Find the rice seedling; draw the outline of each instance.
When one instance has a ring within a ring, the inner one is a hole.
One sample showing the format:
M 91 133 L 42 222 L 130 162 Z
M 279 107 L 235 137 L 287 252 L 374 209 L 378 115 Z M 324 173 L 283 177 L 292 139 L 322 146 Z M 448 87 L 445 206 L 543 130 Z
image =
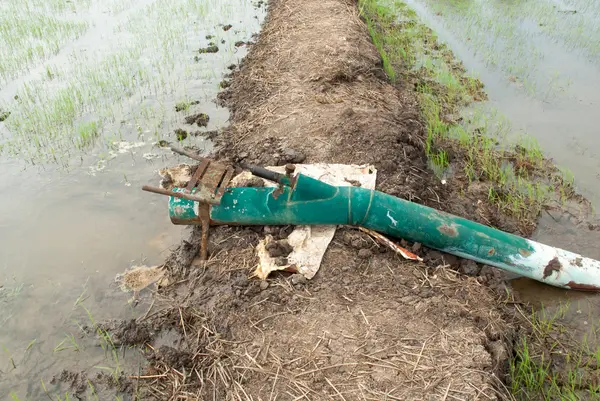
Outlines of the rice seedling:
M 57 401 L 71 401 L 73 399 L 69 393 L 70 392 L 65 392 L 64 398 L 63 398 L 59 395 L 55 396 L 57 397 Z
M 449 165 L 448 157 L 446 151 L 440 150 L 435 154 L 430 157 L 431 165 L 432 163 L 432 168 L 437 177 L 441 179 L 445 176 L 446 171 Z
M 13 390 L 12 392 L 11 390 L 10 395 L 13 401 L 21 401 L 21 400 L 18 396 Z
M 49 392 L 43 379 L 40 379 L 40 382 L 42 389 L 46 395 L 48 395 L 49 398 L 51 398 L 49 394 Z
M 75 351 L 80 351 L 80 348 L 78 343 L 77 343 L 73 334 L 65 334 L 65 338 L 58 344 L 54 347 L 53 353 L 57 353 L 65 350 L 72 349 Z
M 48 15 L 41 8 L 36 10 L 35 6 L 24 8 L 22 2 L 9 1 L 3 3 L 0 9 L 0 83 L 5 83 L 21 75 L 38 62 L 49 58 L 57 53 L 62 45 L 82 35 L 88 27 L 85 21 L 67 20 L 64 15 Z
M 113 0 L 104 6 L 114 11 L 124 11 L 106 40 L 111 51 L 87 52 L 73 51 L 67 55 L 70 63 L 46 64 L 43 73 L 37 78 L 24 81 L 17 90 L 15 99 L 4 106 L 13 113 L 5 123 L 12 134 L 3 148 L 4 153 L 33 162 L 51 162 L 67 165 L 75 150 L 86 151 L 95 146 L 104 146 L 102 138 L 111 134 L 109 130 L 119 130 L 120 121 L 139 118 L 145 123 L 137 125 L 137 135 L 141 136 L 142 132 L 156 132 L 161 118 L 141 119 L 142 107 L 132 106 L 138 98 L 140 103 L 150 96 L 157 99 L 156 104 L 171 104 L 173 96 L 182 89 L 187 92 L 186 85 L 206 73 L 216 79 L 219 75 L 214 65 L 215 57 L 197 65 L 180 57 L 190 52 L 194 41 L 190 39 L 190 26 L 195 26 L 194 31 L 198 34 L 199 29 L 235 15 L 239 15 L 252 6 L 240 0 L 235 4 L 211 4 L 207 1 L 180 0 L 163 5 L 153 2 L 135 12 L 130 6 L 136 2 L 129 0 Z M 219 58 L 234 58 L 233 40 L 229 40 L 219 53 Z M 13 40 L 12 32 L 0 32 L 0 37 Z M 193 103 L 186 100 L 177 106 L 186 109 Z M 97 7 L 103 3 L 90 0 Z M 148 117 L 148 106 L 143 113 Z M 219 89 L 216 82 L 213 91 Z
M 24 283 L 19 283 L 14 286 L 10 287 L 0 287 L 0 300 L 8 300 L 13 299 L 19 296 L 23 289 L 24 285 Z
M 597 345 L 591 346 L 586 335 L 582 341 L 575 341 L 563 324 L 571 305 L 567 302 L 559 304 L 551 313 L 545 312 L 543 305 L 537 312 L 533 310 L 527 319 L 530 323 L 533 330 L 533 336 L 528 339 L 522 338 L 516 348 L 516 352 L 509 365 L 508 383 L 512 394 L 518 400 L 562 400 L 599 399 L 598 386 L 594 381 L 592 371 L 596 370 L 600 356 L 600 349 Z M 556 364 L 553 360 L 553 355 L 559 355 L 558 360 L 563 362 Z
M 578 53 L 580 48 L 597 60 L 600 55 L 600 51 L 589 52 L 590 48 L 600 49 L 600 33 L 596 23 L 598 14 L 597 7 L 592 13 L 582 14 L 576 12 L 565 19 L 556 3 L 550 1 L 528 2 L 469 2 L 424 0 L 430 17 L 440 21 L 455 36 L 472 49 L 476 56 L 487 64 L 503 73 L 508 82 L 512 82 L 530 95 L 547 102 L 570 88 L 570 79 L 544 67 L 549 64 L 559 67 L 564 61 L 559 55 L 568 52 Z M 572 40 L 576 30 L 574 26 L 587 28 L 578 40 Z M 579 2 L 576 8 L 590 9 Z
M 27 346 L 25 351 L 27 352 L 28 351 L 37 343 L 37 339 L 33 339 Z
M 87 381 L 89 389 L 94 400 L 99 401 L 99 398 L 97 393 L 96 392 L 95 388 L 90 380 L 88 379 Z
M 184 111 L 188 111 L 190 107 L 194 104 L 192 100 L 186 99 L 176 103 L 175 107 L 175 111 L 178 112 Z
M 561 176 L 560 175 L 562 185 L 566 187 L 568 187 L 573 188 L 574 186 L 575 180 L 573 172 L 569 169 L 561 167 L 562 168 L 559 168 Z
M 543 392 L 549 370 L 549 363 L 544 361 L 543 357 L 538 361 L 534 361 L 531 356 L 527 340 L 523 339 L 520 349 L 518 349 L 516 358 L 511 361 L 509 368 L 509 374 L 511 378 L 511 393 L 518 396 L 521 395 L 528 397 Z
M 495 110 L 483 105 L 478 105 L 473 102 L 486 96 L 481 92 L 482 84 L 475 78 L 469 75 L 444 44 L 439 42 L 435 34 L 418 20 L 415 12 L 402 2 L 381 0 L 360 0 L 361 12 L 369 27 L 374 43 L 381 53 L 385 71 L 392 81 L 400 79 L 414 87 L 419 96 L 421 112 L 426 128 L 425 152 L 429 159 L 432 170 L 439 178 L 444 177 L 450 163 L 447 157 L 447 150 L 450 146 L 462 155 L 458 169 L 452 168 L 453 174 L 464 174 L 469 183 L 480 180 L 489 183 L 488 200 L 504 212 L 524 222 L 530 221 L 539 215 L 544 204 L 549 201 L 554 191 L 550 181 L 546 182 L 547 166 L 538 142 L 530 136 L 513 133 L 509 120 Z M 559 194 L 564 187 L 559 180 L 555 191 Z M 564 190 L 565 195 L 572 192 Z
M 73 311 L 87 299 L 89 298 L 89 295 L 87 295 L 87 287 L 89 280 L 89 276 L 84 283 L 83 285 L 83 289 L 73 305 Z
M 110 333 L 97 324 L 91 312 L 82 303 L 81 306 L 86 313 L 91 325 L 100 340 L 100 345 L 105 353 L 105 356 L 109 356 L 115 365 L 114 367 L 102 366 L 95 366 L 95 368 L 109 372 L 116 382 L 118 382 L 122 372 L 120 360 L 118 354 L 118 350 L 112 339 Z
M 4 351 L 7 356 L 12 367 L 12 369 L 16 369 L 16 364 L 11 353 L 10 352 L 3 343 L 2 346 L 2 347 Z

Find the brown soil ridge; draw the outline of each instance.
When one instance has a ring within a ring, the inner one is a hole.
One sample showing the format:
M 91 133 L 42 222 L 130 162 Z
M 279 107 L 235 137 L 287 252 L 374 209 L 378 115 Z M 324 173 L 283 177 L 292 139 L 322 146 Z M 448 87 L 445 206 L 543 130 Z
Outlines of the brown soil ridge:
M 174 352 L 182 358 L 171 358 L 157 347 L 148 372 L 156 381 L 145 381 L 148 398 L 157 394 L 184 395 L 190 399 L 215 400 L 375 400 L 500 399 L 503 394 L 498 377 L 505 370 L 508 357 L 509 320 L 494 292 L 481 283 L 481 278 L 465 277 L 448 268 L 445 263 L 457 263 L 456 258 L 429 264 L 406 262 L 387 249 L 380 247 L 363 233 L 349 228 L 339 229 L 315 278 L 308 282 L 279 274 L 265 282 L 247 278 L 257 262 L 253 247 L 266 232 L 285 237 L 284 229 L 219 227 L 211 232 L 208 264 L 202 269 L 192 263 L 199 241 L 198 230 L 166 263 L 176 281 L 156 299 L 163 305 L 147 319 L 161 319 L 183 338 Z M 232 112 L 231 126 L 221 139 L 220 157 L 269 165 L 286 163 L 286 155 L 303 156 L 306 162 L 373 163 L 379 168 L 378 189 L 440 208 L 444 201 L 440 185 L 427 170 L 423 152 L 423 130 L 413 93 L 388 84 L 382 72 L 380 58 L 353 0 L 272 0 L 262 32 L 223 96 Z
M 259 40 L 244 60 L 241 70 L 236 73 L 229 89 L 223 96 L 232 113 L 232 124 L 222 139 L 223 149 L 222 156 L 245 157 L 250 161 L 265 165 L 284 164 L 286 149 L 292 149 L 306 156 L 305 163 L 316 162 L 347 163 L 374 163 L 379 170 L 381 189 L 396 195 L 425 202 L 435 199 L 437 204 L 436 189 L 441 185 L 435 180 L 429 180 L 423 155 L 423 130 L 415 98 L 411 92 L 398 90 L 386 82 L 379 54 L 373 45 L 364 24 L 358 17 L 356 4 L 351 1 L 302 2 L 297 4 L 279 1 L 273 4 Z

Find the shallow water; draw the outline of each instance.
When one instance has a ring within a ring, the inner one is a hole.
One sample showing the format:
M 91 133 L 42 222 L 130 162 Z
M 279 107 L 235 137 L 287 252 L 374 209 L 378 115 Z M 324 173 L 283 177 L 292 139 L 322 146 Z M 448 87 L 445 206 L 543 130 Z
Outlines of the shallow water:
M 537 139 L 546 155 L 554 160 L 559 167 L 568 169 L 574 174 L 577 190 L 591 201 L 596 210 L 600 204 L 600 165 L 597 117 L 600 104 L 600 1 L 556 1 L 544 0 L 540 1 L 426 0 L 409 0 L 408 3 L 425 23 L 433 29 L 441 40 L 447 43 L 471 74 L 480 78 L 489 97 L 486 107 L 494 109 L 510 121 L 515 135 L 525 133 Z M 595 329 L 600 326 L 600 295 L 561 290 L 527 279 L 514 280 L 514 286 L 525 299 L 551 315 L 569 303 L 566 319 L 571 327 L 575 327 L 581 339 L 586 335 L 596 343 Z M 569 216 L 551 215 L 544 213 L 534 237 L 538 241 L 600 260 L 600 233 L 588 229 Z
M 90 324 L 88 315 L 76 302 L 80 297 L 96 321 L 108 318 L 131 318 L 144 314 L 149 305 L 143 303 L 134 308 L 128 302 L 132 295 L 122 292 L 114 282 L 115 275 L 136 264 L 158 265 L 187 232 L 169 223 L 165 197 L 140 191 L 143 184 L 158 185 L 158 168 L 186 160 L 154 145 L 160 139 L 174 141 L 173 129 L 179 127 L 192 131 L 216 130 L 226 124 L 229 112 L 213 103 L 228 65 L 237 64 L 246 53 L 245 46 L 235 47 L 235 41 L 247 41 L 259 29 L 265 10 L 248 0 L 225 2 L 178 0 L 166 3 L 155 0 L 74 1 L 69 9 L 63 10 L 60 2 L 28 1 L 29 6 L 62 21 L 85 21 L 86 29 L 76 38 L 68 37 L 60 43 L 59 49 L 22 64 L 22 69 L 0 80 L 0 107 L 13 113 L 0 127 L 0 144 L 6 145 L 0 156 L 0 328 L 0 399 L 10 399 L 11 390 L 21 399 L 42 399 L 41 380 L 51 392 L 57 388 L 48 382 L 62 369 L 102 371 L 102 367 L 115 367 L 115 361 L 107 357 L 96 341 L 83 337 L 78 325 Z M 73 108 L 52 109 L 61 90 L 69 93 L 79 89 L 84 96 L 73 101 Z M 209 127 L 203 129 L 182 124 L 186 113 L 203 112 L 210 116 Z M 207 35 L 213 35 L 221 51 L 194 59 L 198 49 L 208 45 Z M 183 144 L 194 144 L 204 151 L 213 149 L 209 140 L 190 136 Z M 175 113 L 175 104 L 185 99 L 201 101 L 187 112 Z M 82 142 L 82 128 L 92 120 L 97 127 L 89 142 Z M 80 349 L 56 347 L 72 333 Z M 234 26 L 226 32 L 221 27 L 227 23 Z M 128 364 L 136 364 L 137 358 L 128 358 Z

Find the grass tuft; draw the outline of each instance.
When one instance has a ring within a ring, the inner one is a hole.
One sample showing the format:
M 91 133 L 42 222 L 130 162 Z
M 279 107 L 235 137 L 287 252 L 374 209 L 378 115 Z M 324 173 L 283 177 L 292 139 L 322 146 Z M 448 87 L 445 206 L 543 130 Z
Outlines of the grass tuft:
M 515 399 L 520 401 L 539 400 L 600 400 L 600 387 L 597 380 L 598 375 L 600 352 L 600 347 L 590 345 L 586 336 L 582 341 L 575 341 L 569 330 L 562 325 L 570 307 L 569 303 L 559 305 L 553 313 L 548 314 L 542 305 L 539 312 L 532 311 L 530 316 L 526 318 L 530 324 L 533 331 L 532 335 L 522 338 L 515 348 L 515 352 L 509 363 L 508 380 L 509 389 Z
M 445 44 L 440 42 L 434 32 L 419 21 L 414 10 L 401 1 L 381 0 L 359 0 L 359 7 L 362 17 L 366 22 L 374 44 L 380 52 L 384 70 L 391 82 L 402 82 L 404 87 L 413 88 L 418 96 L 422 116 L 426 129 L 425 152 L 434 173 L 441 179 L 446 179 L 449 171 L 453 172 L 454 185 L 462 186 L 460 193 L 467 193 L 470 186 L 476 183 L 487 186 L 488 199 L 501 212 L 514 218 L 520 224 L 522 233 L 531 232 L 539 215 L 546 204 L 555 199 L 565 202 L 573 193 L 573 179 L 557 169 L 544 158 L 538 142 L 533 138 L 523 134 L 515 135 L 506 119 L 494 110 L 485 109 L 479 101 L 487 99 L 482 83 L 475 77 L 468 74 L 462 63 L 458 62 Z M 450 161 L 449 154 L 454 155 Z

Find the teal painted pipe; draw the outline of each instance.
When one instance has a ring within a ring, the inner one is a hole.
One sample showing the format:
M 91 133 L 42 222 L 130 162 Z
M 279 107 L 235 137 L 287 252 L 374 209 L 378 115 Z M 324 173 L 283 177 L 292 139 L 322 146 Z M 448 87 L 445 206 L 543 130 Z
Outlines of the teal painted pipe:
M 332 186 L 299 173 L 290 180 L 284 177 L 288 185 L 283 185 L 279 188 L 229 188 L 222 197 L 220 205 L 211 205 L 210 216 L 212 224 L 261 225 L 345 225 L 362 226 L 398 238 L 404 238 L 444 252 L 486 264 L 558 287 L 591 291 L 600 291 L 600 262 L 498 230 L 484 225 L 376 191 L 353 186 L 341 187 Z M 199 224 L 198 204 L 193 201 L 170 197 L 169 209 L 174 224 Z

